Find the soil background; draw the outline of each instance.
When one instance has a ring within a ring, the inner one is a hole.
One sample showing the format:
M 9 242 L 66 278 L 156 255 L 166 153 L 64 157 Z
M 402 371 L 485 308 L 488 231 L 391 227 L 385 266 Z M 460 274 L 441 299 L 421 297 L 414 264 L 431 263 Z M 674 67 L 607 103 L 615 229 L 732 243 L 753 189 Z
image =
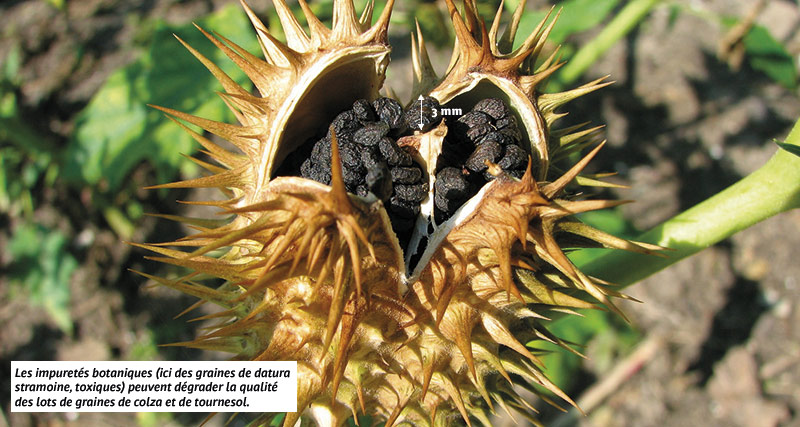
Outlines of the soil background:
M 629 375 L 587 416 L 571 420 L 548 413 L 548 424 L 597 426 L 800 426 L 800 212 L 794 211 L 771 218 L 629 288 L 628 293 L 642 302 L 622 306 L 644 338 Z M 609 144 L 592 164 L 598 171 L 616 171 L 629 188 L 608 195 L 637 201 L 622 208 L 626 218 L 643 231 L 711 196 L 764 164 L 777 149 L 772 139 L 784 139 L 800 112 L 796 90 L 786 90 L 744 62 L 737 68 L 729 66 L 716 52 L 727 31 L 702 15 L 746 17 L 755 2 L 750 0 L 680 0 L 672 2 L 697 12 L 672 14 L 667 6 L 656 8 L 645 22 L 604 56 L 585 77 L 584 81 L 609 74 L 616 84 L 571 103 L 566 121 L 604 123 Z M 193 299 L 145 286 L 145 280 L 127 271 L 154 269 L 141 252 L 122 242 L 91 206 L 91 189 L 80 192 L 58 186 L 39 189 L 34 217 L 74 238 L 70 247 L 81 265 L 70 281 L 73 335 L 66 335 L 36 307 L 14 294 L 4 273 L 0 280 L 0 426 L 71 425 L 79 426 L 194 425 L 203 420 L 201 414 L 177 414 L 163 423 L 138 414 L 33 414 L 9 412 L 10 360 L 126 360 L 149 335 L 157 344 L 192 339 L 196 330 L 172 318 Z M 67 1 L 62 11 L 43 0 L 7 0 L 0 4 L 0 61 L 14 44 L 22 46 L 22 82 L 16 94 L 25 121 L 46 137 L 66 145 L 76 116 L 113 71 L 135 59 L 147 43 L 135 42 L 136 25 L 156 16 L 177 23 L 190 22 L 229 3 L 221 0 Z M 800 52 L 800 11 L 795 1 L 771 0 L 757 18 L 796 58 Z M 408 34 L 392 33 L 393 62 L 389 83 L 402 96 L 408 91 Z M 165 241 L 183 231 L 149 217 L 138 224 L 132 241 Z M 181 208 L 145 192 L 140 195 L 147 212 L 181 213 Z M 221 357 L 178 348 L 161 348 L 156 358 L 179 360 Z M 609 374 L 592 365 L 592 347 L 583 368 L 584 388 L 603 382 Z M 0 248 L 5 247 L 20 220 L 0 212 Z M 145 185 L 156 184 L 152 170 L 144 163 L 130 178 Z M 174 191 L 165 200 L 200 198 L 196 194 Z M 6 250 L 0 250 L 0 273 L 12 262 Z M 271 6 L 262 0 L 250 4 L 260 14 Z M 547 2 L 529 1 L 531 8 L 543 7 Z M 632 359 L 621 355 L 618 366 Z M 587 41 L 596 33 L 580 34 Z M 584 389 L 571 392 L 579 398 Z

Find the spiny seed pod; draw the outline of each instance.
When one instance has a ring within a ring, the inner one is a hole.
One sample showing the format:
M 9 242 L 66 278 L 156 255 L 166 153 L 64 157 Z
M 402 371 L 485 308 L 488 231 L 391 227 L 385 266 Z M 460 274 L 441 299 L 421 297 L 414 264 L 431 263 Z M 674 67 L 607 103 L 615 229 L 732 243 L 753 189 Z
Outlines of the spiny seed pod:
M 298 360 L 298 412 L 286 414 L 283 426 L 294 426 L 299 419 L 322 426 L 341 426 L 351 415 L 366 414 L 389 425 L 490 424 L 489 415 L 499 408 L 528 412 L 530 405 L 518 393 L 520 387 L 575 403 L 545 377 L 541 360 L 528 344 L 543 340 L 570 348 L 546 329 L 548 312 L 604 306 L 618 312 L 611 297 L 623 297 L 613 286 L 581 273 L 564 254 L 566 248 L 598 246 L 650 253 L 658 247 L 615 238 L 575 220 L 573 214 L 615 206 L 622 202 L 572 199 L 565 191 L 568 184 L 597 182 L 578 176 L 602 144 L 575 164 L 559 170 L 550 163 L 597 142 L 597 128 L 554 129 L 560 105 L 606 85 L 602 79 L 563 93 L 543 94 L 536 87 L 561 66 L 555 55 L 538 59 L 553 25 L 543 22 L 512 52 L 511 47 L 526 3 L 521 0 L 504 34 L 500 35 L 501 10 L 487 30 L 471 0 L 459 12 L 452 0 L 446 0 L 457 42 L 448 71 L 440 78 L 432 69 L 421 32 L 411 36 L 414 79 L 413 102 L 404 110 L 397 101 L 379 96 L 389 58 L 387 28 L 394 1 L 390 0 L 373 25 L 372 2 L 358 17 L 351 0 L 335 0 L 332 29 L 325 26 L 303 0 L 299 0 L 308 28 L 303 28 L 284 0 L 273 0 L 288 43 L 279 42 L 245 4 L 263 50 L 260 58 L 222 37 L 202 32 L 249 76 L 258 91 L 245 90 L 194 48 L 186 46 L 223 85 L 222 96 L 240 123 L 216 122 L 157 106 L 195 138 L 217 164 L 197 160 L 211 175 L 156 187 L 219 187 L 229 199 L 209 202 L 234 218 L 222 226 L 186 218 L 199 232 L 172 243 L 140 245 L 160 255 L 152 258 L 191 270 L 184 277 L 152 280 L 222 307 L 219 324 L 185 346 L 230 352 L 236 360 Z M 237 148 L 232 152 L 182 124 L 185 120 L 225 139 Z M 446 120 L 437 113 L 446 106 L 468 112 L 461 119 Z M 257 423 L 269 423 L 277 414 L 262 414 Z M 224 284 L 212 287 L 207 278 L 222 278 Z

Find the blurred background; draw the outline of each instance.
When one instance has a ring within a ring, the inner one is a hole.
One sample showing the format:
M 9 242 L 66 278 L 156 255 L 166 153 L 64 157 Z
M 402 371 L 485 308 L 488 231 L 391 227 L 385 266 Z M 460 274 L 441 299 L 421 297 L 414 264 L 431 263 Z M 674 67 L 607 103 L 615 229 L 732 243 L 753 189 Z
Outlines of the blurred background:
M 145 190 L 141 187 L 197 176 L 199 172 L 184 156 L 197 148 L 186 134 L 146 103 L 166 106 L 216 120 L 234 121 L 215 91 L 222 90 L 205 68 L 172 37 L 174 33 L 214 60 L 244 85 L 245 79 L 191 24 L 221 33 L 255 53 L 259 50 L 254 34 L 238 2 L 218 0 L 6 0 L 0 3 L 0 286 L 0 426 L 63 425 L 136 426 L 197 425 L 205 414 L 10 414 L 10 360 L 194 360 L 226 357 L 162 344 L 193 339 L 197 325 L 174 317 L 195 300 L 154 286 L 128 269 L 167 277 L 174 271 L 143 258 L 147 254 L 125 242 L 163 242 L 185 235 L 187 229 L 146 213 L 210 216 L 210 212 L 175 202 L 213 197 L 194 190 Z M 608 74 L 615 84 L 571 103 L 561 126 L 581 123 L 604 124 L 609 143 L 591 165 L 595 171 L 618 171 L 615 182 L 629 185 L 600 195 L 637 201 L 617 209 L 586 216 L 582 219 L 619 236 L 632 237 L 709 197 L 757 169 L 771 157 L 800 114 L 797 92 L 797 65 L 800 52 L 800 6 L 791 0 L 529 0 L 519 34 L 524 38 L 553 4 L 564 8 L 547 50 L 560 45 L 564 60 L 590 45 L 634 3 L 644 8 L 621 40 L 591 60 L 588 67 L 555 76 L 545 91 L 572 87 Z M 579 418 L 541 406 L 545 425 L 622 426 L 800 426 L 800 232 L 800 212 L 792 211 L 765 221 L 628 289 L 641 303 L 622 304 L 632 323 L 599 311 L 586 312 L 583 319 L 559 319 L 553 327 L 563 337 L 583 345 L 586 360 L 559 352 L 547 356 L 548 374 L 590 413 Z M 393 52 L 387 82 L 405 104 L 410 96 L 410 32 L 418 19 L 439 74 L 445 70 L 452 41 L 444 2 L 398 1 L 390 29 Z M 269 0 L 250 0 L 250 5 L 272 29 L 280 28 Z M 329 20 L 332 0 L 308 2 L 320 16 Z M 490 20 L 500 1 L 478 0 L 479 11 Z M 508 0 L 503 6 L 511 12 L 519 0 Z M 210 425 L 221 425 L 227 417 L 216 417 Z

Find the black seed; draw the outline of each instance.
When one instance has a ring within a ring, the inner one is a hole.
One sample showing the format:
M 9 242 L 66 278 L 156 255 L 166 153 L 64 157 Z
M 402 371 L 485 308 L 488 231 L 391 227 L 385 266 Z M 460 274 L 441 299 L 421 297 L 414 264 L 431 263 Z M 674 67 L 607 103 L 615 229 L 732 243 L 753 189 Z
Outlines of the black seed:
M 318 162 L 314 161 L 314 168 L 319 171 L 324 173 L 329 176 L 330 176 L 331 172 L 331 160 L 329 159 L 327 160 L 322 162 Z
M 349 110 L 338 114 L 331 124 L 331 125 L 336 133 L 337 139 L 341 142 L 345 140 L 349 140 L 355 130 L 359 128 L 361 125 L 353 111 Z M 327 136 L 330 139 L 331 134 L 329 126 Z
M 480 172 L 486 170 L 488 166 L 484 163 L 488 160 L 490 162 L 496 162 L 503 152 L 502 146 L 498 143 L 494 141 L 489 141 L 478 146 L 474 152 L 470 156 L 465 163 L 466 168 L 474 172 Z
M 512 144 L 505 147 L 505 152 L 500 160 L 498 164 L 503 170 L 522 169 L 527 164 L 528 156 L 524 149 L 523 149 L 517 145 Z
M 391 196 L 393 190 L 392 181 L 389 170 L 385 163 L 381 163 L 375 167 L 368 169 L 365 178 L 365 182 L 369 191 L 373 193 L 377 198 L 385 201 L 387 199 Z
M 413 218 L 417 216 L 420 212 L 420 208 L 419 204 L 406 201 L 397 196 L 396 194 L 389 199 L 388 203 L 389 211 L 394 214 L 402 218 Z
M 384 137 L 380 141 L 378 145 L 380 152 L 389 164 L 390 165 L 412 166 L 412 160 L 411 155 L 397 145 L 395 141 L 388 137 Z
M 391 181 L 395 183 L 402 184 L 413 184 L 418 183 L 422 181 L 422 171 L 417 167 L 395 167 L 390 170 L 391 176 Z
M 342 174 L 343 180 L 346 185 L 349 192 L 354 192 L 357 186 L 364 183 L 364 175 L 361 171 L 353 169 L 347 168 L 342 168 Z
M 354 102 L 353 107 L 353 111 L 357 119 L 362 122 L 368 122 L 375 121 L 376 117 L 373 109 L 371 104 L 367 100 L 363 99 L 359 99 Z
M 434 97 L 425 97 L 421 100 L 417 99 L 404 114 L 404 121 L 408 128 L 425 132 L 431 129 L 442 120 L 439 116 L 440 106 L 439 102 Z
M 359 147 L 353 143 L 346 143 L 339 143 L 339 151 L 342 162 L 344 168 L 353 170 L 360 173 L 363 172 L 363 164 L 361 158 L 361 151 Z
M 499 120 L 495 123 L 496 128 L 502 133 L 510 137 L 518 143 L 522 140 L 522 138 L 516 119 L 512 114 L 508 116 Z
M 477 111 L 485 113 L 491 117 L 496 120 L 501 119 L 509 114 L 509 109 L 502 100 L 495 98 L 489 98 L 483 100 L 479 102 L 474 106 L 473 111 Z
M 498 143 L 502 145 L 517 144 L 513 139 L 499 131 L 493 131 L 486 134 L 481 138 L 477 142 L 477 144 L 482 144 L 485 142 L 493 141 Z
M 394 186 L 395 194 L 399 198 L 408 202 L 416 202 L 418 203 L 424 200 L 427 194 L 428 188 L 428 184 L 422 183 L 424 184 L 409 185 L 405 185 L 399 184 Z
M 375 100 L 372 105 L 378 116 L 381 121 L 387 123 L 391 129 L 401 129 L 404 125 L 402 106 L 396 101 L 394 99 L 382 97 Z
M 474 142 L 478 141 L 491 132 L 495 131 L 494 125 L 489 124 L 480 124 L 475 126 L 466 131 L 466 135 L 469 140 Z
M 437 222 L 441 222 L 445 220 L 450 216 L 471 196 L 470 185 L 466 178 L 460 169 L 449 167 L 439 171 L 436 176 L 434 199 L 434 203 L 437 209 L 435 215 Z
M 302 177 L 308 178 L 310 175 L 314 167 L 313 166 L 313 162 L 310 157 L 301 164 L 300 171 Z
M 509 127 L 499 130 L 500 133 L 505 135 L 509 138 L 515 142 L 513 143 L 519 144 L 522 140 L 522 135 L 519 129 L 515 127 Z
M 469 187 L 469 183 L 459 169 L 452 167 L 447 167 L 436 173 L 436 180 L 434 185 L 435 189 L 435 196 L 448 199 L 461 199 L 468 194 Z
M 326 185 L 330 185 L 331 181 L 331 175 L 319 169 L 315 169 L 309 179 L 319 182 Z
M 441 195 L 437 194 L 434 197 L 434 202 L 436 207 L 443 215 L 437 215 L 437 222 L 441 222 L 446 219 L 450 216 L 461 206 L 462 206 L 466 199 L 464 198 L 455 199 L 451 199 Z
M 459 117 L 461 118 L 456 121 L 465 124 L 468 128 L 472 128 L 476 126 L 490 124 L 491 122 L 491 117 L 487 114 L 483 112 L 479 111 L 471 111 Z
M 307 159 L 301 166 L 301 177 L 309 179 L 325 184 L 329 186 L 331 177 L 330 176 L 330 171 L 323 168 L 318 165 L 314 164 L 311 159 Z
M 361 154 L 361 159 L 363 166 L 367 169 L 373 168 L 384 162 L 382 157 L 375 147 L 363 147 Z
M 312 149 L 311 156 L 315 163 L 325 163 L 330 164 L 331 158 L 331 140 L 327 137 L 317 141 Z
M 367 146 L 374 146 L 378 144 L 381 139 L 389 132 L 389 125 L 382 122 L 378 122 L 376 123 L 370 123 L 361 128 L 356 130 L 352 138 L 354 142 Z

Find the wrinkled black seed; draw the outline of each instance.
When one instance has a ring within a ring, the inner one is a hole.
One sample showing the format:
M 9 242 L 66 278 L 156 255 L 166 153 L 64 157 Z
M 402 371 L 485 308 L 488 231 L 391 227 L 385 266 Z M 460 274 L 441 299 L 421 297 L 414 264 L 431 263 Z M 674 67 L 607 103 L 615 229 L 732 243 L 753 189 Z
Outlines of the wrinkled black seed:
M 311 158 L 307 158 L 302 164 L 300 168 L 300 172 L 302 177 L 308 178 L 311 174 L 314 168 L 313 162 Z
M 498 130 L 502 133 L 509 136 L 513 139 L 518 143 L 522 140 L 522 136 L 515 117 L 512 114 L 502 119 L 496 121 L 495 125 Z
M 456 122 L 462 123 L 468 127 L 468 128 L 472 128 L 476 126 L 490 124 L 492 120 L 490 116 L 484 112 L 478 111 L 470 111 L 459 118 Z
M 428 185 L 424 183 L 421 184 L 409 185 L 398 184 L 394 186 L 395 194 L 399 198 L 408 202 L 416 202 L 418 203 L 425 199 L 428 189 Z
M 375 100 L 372 105 L 380 121 L 387 123 L 391 129 L 401 129 L 404 125 L 402 106 L 394 99 L 382 97 Z
M 388 168 L 384 162 L 372 168 L 368 168 L 365 178 L 365 182 L 367 187 L 378 199 L 385 200 L 391 196 L 393 189 L 391 176 Z
M 368 122 L 375 121 L 376 118 L 375 113 L 370 102 L 364 99 L 359 99 L 354 102 L 353 107 L 353 112 L 356 118 L 363 123 L 364 122 Z
M 339 146 L 339 151 L 343 167 L 351 169 L 358 172 L 363 172 L 363 164 L 361 158 L 361 149 L 356 145 L 352 143 L 341 143 Z
M 413 163 L 411 155 L 397 145 L 395 141 L 388 137 L 384 137 L 379 142 L 378 146 L 381 154 L 385 158 L 389 165 L 411 166 Z
M 502 145 L 516 144 L 517 142 L 508 136 L 499 131 L 491 131 L 480 138 L 477 142 L 477 144 L 481 144 L 485 142 L 493 141 L 498 143 Z
M 435 194 L 438 196 L 446 198 L 462 198 L 468 193 L 469 187 L 469 183 L 462 173 L 462 171 L 454 167 L 447 167 L 437 172 L 434 186 Z
M 509 114 L 509 109 L 502 100 L 495 98 L 488 98 L 479 102 L 473 107 L 473 111 L 483 112 L 491 117 L 496 120 L 503 118 Z
M 330 182 L 330 171 L 323 168 L 313 163 L 312 159 L 308 159 L 303 162 L 300 169 L 301 171 L 301 177 L 309 179 L 328 185 Z
M 474 172 L 480 172 L 487 169 L 486 161 L 494 163 L 499 159 L 503 151 L 502 145 L 494 141 L 488 141 L 478 146 L 474 152 L 470 156 L 465 163 L 466 168 Z
M 361 154 L 361 162 L 363 166 L 367 169 L 373 168 L 384 162 L 383 158 L 375 147 L 362 147 Z
M 434 195 L 434 201 L 436 208 L 445 216 L 437 215 L 437 222 L 440 222 L 453 214 L 466 200 L 466 198 L 461 198 L 455 199 L 440 195 Z
M 397 195 L 394 195 L 389 199 L 388 204 L 389 210 L 391 213 L 403 218 L 413 218 L 418 215 L 420 211 L 420 207 L 418 203 L 415 203 L 404 200 Z
M 512 144 L 506 146 L 504 153 L 498 164 L 503 170 L 521 169 L 527 165 L 528 156 L 524 149 L 523 149 L 517 145 Z
M 390 170 L 392 182 L 399 184 L 414 184 L 418 183 L 422 181 L 422 171 L 417 167 L 395 167 Z
M 476 142 L 480 140 L 485 136 L 495 130 L 494 126 L 490 124 L 480 124 L 470 128 L 466 133 L 467 138 L 471 141 Z
M 367 124 L 354 132 L 352 140 L 359 144 L 367 146 L 374 146 L 378 144 L 381 139 L 389 132 L 389 124 L 381 122 Z
M 522 136 L 517 123 L 516 119 L 512 114 L 506 117 L 497 121 L 495 125 L 500 131 L 502 133 L 508 136 L 518 143 L 522 140 Z
M 320 162 L 314 161 L 314 168 L 324 173 L 329 176 L 330 176 L 331 172 L 331 168 L 332 164 L 330 159 Z
M 515 116 L 511 115 L 507 116 L 497 120 L 494 125 L 499 129 L 514 128 L 518 128 L 517 122 Z
M 521 143 L 522 139 L 522 134 L 518 128 L 514 127 L 509 127 L 498 130 L 501 134 L 505 135 L 512 140 L 517 144 Z
M 470 184 L 460 169 L 449 167 L 441 170 L 437 173 L 436 177 L 434 197 L 434 203 L 438 211 L 435 212 L 437 222 L 442 222 L 454 213 L 470 196 Z
M 332 127 L 336 133 L 337 139 L 341 141 L 350 139 L 354 131 L 359 128 L 361 124 L 352 110 L 348 110 L 336 116 L 327 131 L 327 138 L 331 137 L 330 127 Z
M 327 185 L 330 185 L 331 181 L 331 175 L 319 169 L 315 169 L 312 173 L 308 178 L 320 183 Z
M 317 163 L 330 163 L 331 155 L 331 140 L 327 137 L 317 141 L 313 147 L 311 154 L 311 158 Z
M 420 130 L 424 133 L 428 131 L 441 121 L 441 117 L 439 117 L 440 105 L 438 101 L 432 97 L 425 97 L 421 100 L 417 99 L 404 114 L 405 123 L 409 129 Z
M 342 169 L 342 174 L 343 180 L 347 187 L 349 192 L 353 188 L 353 190 L 360 184 L 364 183 L 364 176 L 363 171 L 346 167 Z
M 325 169 L 319 165 L 315 164 L 311 159 L 307 159 L 301 166 L 301 177 L 309 179 L 328 185 L 331 180 L 330 171 Z

